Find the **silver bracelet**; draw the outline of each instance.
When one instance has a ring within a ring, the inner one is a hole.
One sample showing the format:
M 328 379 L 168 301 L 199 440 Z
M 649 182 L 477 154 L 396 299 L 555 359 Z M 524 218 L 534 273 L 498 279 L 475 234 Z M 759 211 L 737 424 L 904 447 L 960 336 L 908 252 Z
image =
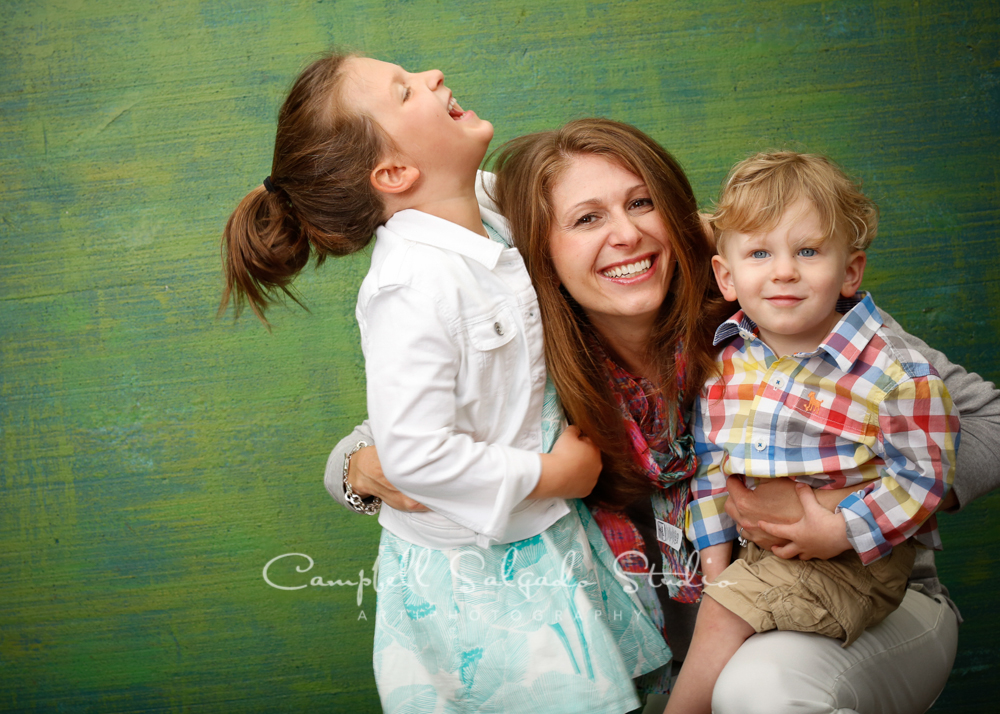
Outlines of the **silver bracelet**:
M 354 492 L 348 479 L 349 466 L 351 457 L 361 449 L 369 445 L 361 439 L 352 450 L 345 455 L 343 474 L 343 486 L 345 498 L 349 506 L 357 512 L 368 515 L 377 515 L 380 509 L 382 502 L 380 498 L 372 496 L 364 500 Z

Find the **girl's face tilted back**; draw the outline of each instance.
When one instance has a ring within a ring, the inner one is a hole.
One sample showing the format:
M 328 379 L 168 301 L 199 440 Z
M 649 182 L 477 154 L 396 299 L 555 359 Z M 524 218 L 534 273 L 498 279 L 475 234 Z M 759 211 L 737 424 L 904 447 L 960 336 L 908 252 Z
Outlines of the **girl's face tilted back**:
M 473 179 L 493 136 L 493 126 L 470 111 L 463 111 L 445 85 L 443 73 L 439 70 L 411 73 L 396 65 L 369 58 L 352 57 L 345 69 L 345 94 L 349 104 L 372 117 L 390 138 L 401 161 L 416 167 L 424 178 L 446 179 L 454 176 L 466 182 Z

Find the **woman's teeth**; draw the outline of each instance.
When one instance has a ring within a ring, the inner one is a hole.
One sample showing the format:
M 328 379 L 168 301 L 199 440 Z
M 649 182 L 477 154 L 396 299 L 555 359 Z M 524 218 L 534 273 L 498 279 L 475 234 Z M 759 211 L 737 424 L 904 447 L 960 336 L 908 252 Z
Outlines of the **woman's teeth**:
M 652 264 L 652 258 L 647 258 L 631 264 L 621 265 L 611 269 L 602 272 L 603 275 L 610 278 L 632 277 L 648 270 Z

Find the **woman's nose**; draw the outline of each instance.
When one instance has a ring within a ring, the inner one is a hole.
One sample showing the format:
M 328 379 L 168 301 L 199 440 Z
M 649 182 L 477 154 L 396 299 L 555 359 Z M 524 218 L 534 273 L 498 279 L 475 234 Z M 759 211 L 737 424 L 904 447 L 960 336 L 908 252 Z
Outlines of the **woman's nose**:
M 626 215 L 611 221 L 610 227 L 611 231 L 610 241 L 614 245 L 625 247 L 632 247 L 637 244 L 642 239 L 642 234 L 638 226 Z

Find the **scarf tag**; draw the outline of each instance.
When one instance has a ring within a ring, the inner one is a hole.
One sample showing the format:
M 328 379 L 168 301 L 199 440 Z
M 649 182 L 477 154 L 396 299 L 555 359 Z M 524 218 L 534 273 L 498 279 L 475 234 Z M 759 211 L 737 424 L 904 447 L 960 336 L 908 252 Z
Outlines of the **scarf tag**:
M 683 535 L 681 529 L 660 519 L 656 519 L 656 532 L 658 540 L 675 550 L 680 550 Z

